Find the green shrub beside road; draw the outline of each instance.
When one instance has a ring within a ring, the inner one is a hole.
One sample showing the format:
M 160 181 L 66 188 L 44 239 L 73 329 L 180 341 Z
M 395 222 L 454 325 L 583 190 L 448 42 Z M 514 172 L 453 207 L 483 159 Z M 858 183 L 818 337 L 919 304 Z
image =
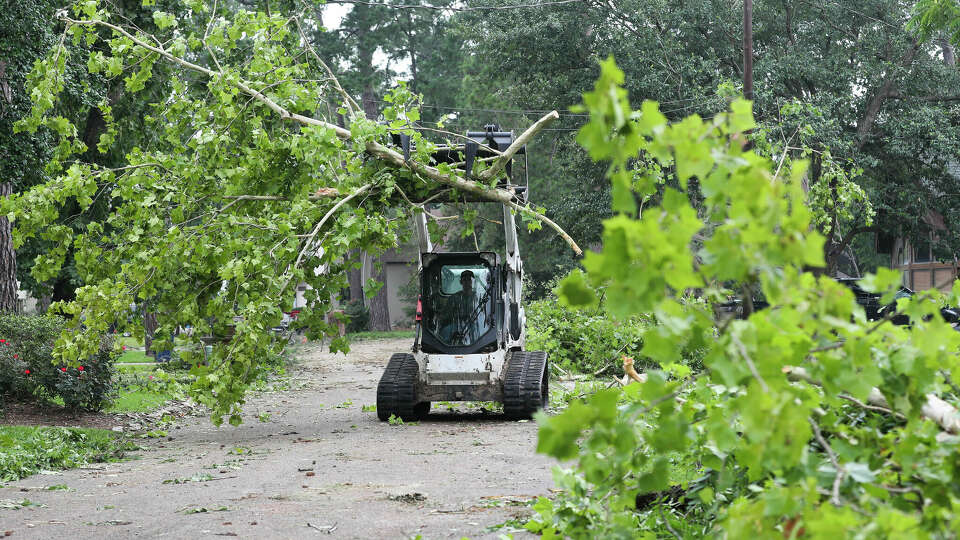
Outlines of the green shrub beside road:
M 634 356 L 639 370 L 643 365 L 639 353 L 642 346 L 642 333 L 650 322 L 638 316 L 624 321 L 614 319 L 602 309 L 574 309 L 560 305 L 554 296 L 530 303 L 525 307 L 527 322 L 527 350 L 544 350 L 552 362 L 567 370 L 582 373 L 592 373 L 611 364 L 620 364 L 620 355 Z
M 0 317 L 0 395 L 7 395 L 22 399 L 32 397 L 43 399 L 61 399 L 66 407 L 74 409 L 100 410 L 108 404 L 113 394 L 113 379 L 116 354 L 111 336 L 104 336 L 97 354 L 73 366 L 52 364 L 52 353 L 53 345 L 63 328 L 63 319 L 53 316 L 30 316 L 5 314 Z

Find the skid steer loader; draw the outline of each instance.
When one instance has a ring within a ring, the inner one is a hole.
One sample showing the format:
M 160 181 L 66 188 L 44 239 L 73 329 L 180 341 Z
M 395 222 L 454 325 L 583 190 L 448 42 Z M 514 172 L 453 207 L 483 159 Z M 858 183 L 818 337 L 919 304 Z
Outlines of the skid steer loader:
M 377 415 L 384 422 L 394 416 L 407 421 L 426 416 L 433 401 L 486 401 L 502 403 L 505 415 L 511 418 L 529 418 L 548 403 L 548 360 L 545 352 L 525 351 L 525 315 L 521 302 L 522 268 L 514 216 L 508 206 L 503 205 L 503 223 L 505 238 L 505 258 L 494 252 L 434 252 L 427 229 L 426 216 L 421 213 L 414 219 L 419 248 L 419 271 L 420 293 L 416 314 L 416 334 L 411 353 L 399 352 L 392 355 L 377 387 Z M 469 140 L 463 147 L 468 172 L 474 159 L 494 155 L 488 148 L 504 151 L 514 140 L 513 132 L 501 132 L 497 126 L 486 126 L 483 132 L 466 132 Z M 527 195 L 526 186 L 511 185 L 522 199 Z M 433 156 L 439 161 L 464 159 L 459 155 Z M 508 186 L 512 172 L 509 163 L 506 169 Z M 405 152 L 409 152 L 409 141 L 401 141 Z

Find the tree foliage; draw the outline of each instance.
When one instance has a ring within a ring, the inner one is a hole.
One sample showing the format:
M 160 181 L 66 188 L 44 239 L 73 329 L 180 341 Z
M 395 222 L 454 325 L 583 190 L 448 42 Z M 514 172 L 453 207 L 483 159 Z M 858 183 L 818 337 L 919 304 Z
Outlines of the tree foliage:
M 820 231 L 826 236 L 826 262 L 833 271 L 841 255 L 852 243 L 873 252 L 872 234 L 879 230 L 924 239 L 930 234 L 929 213 L 942 213 L 948 230 L 936 237 L 935 246 L 944 258 L 957 251 L 957 178 L 949 173 L 949 164 L 960 161 L 960 120 L 956 88 L 960 87 L 960 70 L 944 63 L 940 42 L 921 40 L 908 24 L 913 3 L 896 0 L 797 2 L 775 0 L 754 5 L 755 116 L 758 126 L 758 149 L 777 163 L 785 152 L 792 158 L 809 160 L 808 185 L 827 214 Z M 465 40 L 462 65 L 472 67 L 459 94 L 466 106 L 483 107 L 481 98 L 499 102 L 501 109 L 532 110 L 573 106 L 593 85 L 597 60 L 613 53 L 626 75 L 624 86 L 633 101 L 656 100 L 667 118 L 675 121 L 695 112 L 706 119 L 723 110 L 742 80 L 742 22 L 735 5 L 712 1 L 670 2 L 626 1 L 617 3 L 589 1 L 546 8 L 459 14 L 453 18 Z M 534 192 L 545 198 L 543 204 L 565 222 L 575 222 L 584 244 L 600 240 L 600 222 L 608 216 L 609 200 L 602 169 L 589 161 L 572 138 L 585 119 L 572 115 L 563 117 L 540 142 L 531 155 L 549 157 L 553 166 L 534 169 Z M 562 251 L 544 255 L 540 269 L 561 263 Z M 837 189 L 836 178 L 848 180 L 852 190 Z M 566 201 L 588 200 L 588 212 Z M 849 217 L 832 215 L 835 207 L 848 209 Z M 548 242 L 532 243 L 538 256 Z M 953 1 L 927 3 L 955 7 Z M 502 125 L 515 116 L 500 115 Z M 871 204 L 855 196 L 861 192 Z
M 29 113 L 38 94 L 31 94 L 35 81 L 30 75 L 36 63 L 42 60 L 52 48 L 62 43 L 64 25 L 55 15 L 65 4 L 55 0 L 28 0 L 12 4 L 0 14 L 0 28 L 4 29 L 0 44 L 0 62 L 5 64 L 4 87 L 9 90 L 9 103 L 0 114 L 0 177 L 12 184 L 13 191 L 20 191 L 48 181 L 59 172 L 56 165 L 48 166 L 55 152 L 61 153 L 72 147 L 77 151 L 75 159 L 105 167 L 122 166 L 126 152 L 151 136 L 142 122 L 151 102 L 157 102 L 167 91 L 165 70 L 157 69 L 145 89 L 135 94 L 125 92 L 123 79 L 106 77 L 87 69 L 87 59 L 94 46 L 83 43 L 76 44 L 63 55 L 59 82 L 62 86 L 51 114 L 60 117 L 75 126 L 76 134 L 69 140 L 59 139 L 51 129 L 43 128 L 27 133 L 15 129 L 15 123 Z M 37 237 L 29 239 L 17 248 L 17 270 L 21 288 L 30 291 L 36 298 L 51 297 L 55 300 L 72 298 L 74 289 L 82 283 L 74 265 L 72 249 L 68 251 L 59 274 L 38 282 L 30 271 L 37 256 L 49 251 L 59 240 Z M 82 211 L 73 199 L 68 201 L 60 208 L 59 222 L 80 233 L 90 219 L 104 219 L 107 209 L 106 198 L 100 196 L 91 208 Z M 116 0 L 110 5 L 131 24 L 149 31 L 155 29 L 151 8 L 143 8 L 140 0 Z M 107 125 L 108 115 L 116 131 L 111 143 L 98 150 L 97 143 Z
M 801 185 L 806 163 L 781 168 L 743 147 L 745 131 L 756 127 L 747 101 L 734 101 L 729 110 L 706 121 L 695 115 L 671 124 L 649 100 L 635 112 L 626 98 L 622 73 L 609 59 L 583 106 L 591 118 L 577 137 L 594 158 L 608 163 L 616 215 L 604 222 L 604 250 L 584 257 L 585 274 L 573 274 L 558 290 L 569 304 L 594 306 L 597 288 L 603 288 L 608 309 L 622 317 L 651 312 L 658 322 L 644 332 L 642 354 L 661 368 L 649 371 L 646 382 L 600 393 L 552 418 L 542 418 L 538 449 L 563 460 L 576 459 L 576 469 L 557 475 L 566 494 L 553 503 L 542 499 L 532 529 L 583 537 L 655 537 L 651 529 L 694 537 L 712 534 L 734 538 L 879 537 L 947 538 L 957 534 L 953 513 L 958 503 L 956 422 L 931 414 L 936 405 L 954 415 L 957 411 L 934 396 L 952 392 L 950 382 L 960 371 L 960 334 L 939 316 L 940 305 L 960 301 L 960 283 L 948 299 L 933 291 L 897 301 L 897 311 L 910 316 L 910 326 L 894 326 L 888 318 L 869 322 L 847 287 L 806 269 L 822 265 L 824 236 L 814 230 Z M 761 288 L 770 306 L 742 320 L 721 319 L 712 307 L 741 285 Z M 891 301 L 900 281 L 897 272 L 883 271 L 865 278 L 864 284 Z M 662 203 L 640 210 L 632 200 L 656 189 L 664 181 Z M 628 167 L 632 159 L 660 164 L 662 174 Z M 697 365 L 684 360 L 684 347 L 699 350 Z M 691 299 L 690 291 L 698 291 L 707 302 Z

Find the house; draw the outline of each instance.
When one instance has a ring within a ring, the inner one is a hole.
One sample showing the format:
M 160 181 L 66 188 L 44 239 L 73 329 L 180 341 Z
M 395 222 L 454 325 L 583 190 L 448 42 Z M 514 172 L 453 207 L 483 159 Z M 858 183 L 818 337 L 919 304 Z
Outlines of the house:
M 958 273 L 958 263 L 956 255 L 950 261 L 940 261 L 933 258 L 929 242 L 917 242 L 901 236 L 894 239 L 891 254 L 890 267 L 901 271 L 903 285 L 913 290 L 922 290 L 936 287 L 945 292 L 949 292 Z M 930 219 L 934 221 L 938 218 L 942 224 L 942 216 L 935 212 L 931 212 Z
M 409 328 L 413 326 L 413 312 L 416 303 L 415 294 L 411 299 L 408 286 L 413 282 L 417 273 L 417 262 L 418 254 L 416 245 L 409 243 L 388 250 L 382 254 L 381 260 L 384 265 L 384 286 L 387 293 L 387 307 L 390 324 L 392 328 Z M 374 259 L 370 257 L 364 257 L 364 263 L 361 268 L 361 282 L 365 283 L 370 279 L 374 278 Z M 307 302 L 305 294 L 309 286 L 302 282 L 297 288 L 293 309 L 297 310 L 306 306 Z M 335 299 L 333 309 L 342 309 L 343 301 Z M 369 307 L 371 299 L 363 297 L 364 304 Z
M 949 292 L 958 276 L 958 259 L 956 254 L 949 260 L 942 261 L 934 259 L 930 242 L 902 237 L 888 237 L 886 241 L 878 234 L 877 245 L 877 252 L 890 255 L 890 268 L 902 271 L 902 284 L 913 290 L 922 290 L 936 287 L 945 292 Z M 929 211 L 922 220 L 935 231 L 946 229 L 944 217 L 936 211 Z M 960 181 L 960 163 L 948 164 L 948 171 Z

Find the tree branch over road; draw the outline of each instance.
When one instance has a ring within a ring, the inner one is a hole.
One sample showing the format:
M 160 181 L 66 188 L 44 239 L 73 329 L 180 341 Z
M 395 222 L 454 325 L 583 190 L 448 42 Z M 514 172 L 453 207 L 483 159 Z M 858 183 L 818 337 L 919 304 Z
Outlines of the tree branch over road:
M 200 337 L 216 344 L 213 356 L 198 360 L 184 350 L 185 360 L 198 366 L 192 396 L 212 409 L 214 418 L 237 422 L 246 389 L 257 375 L 257 365 L 280 348 L 271 331 L 295 305 L 311 338 L 335 333 L 325 314 L 345 286 L 359 252 L 377 254 L 397 246 L 411 212 L 424 203 L 409 205 L 405 200 L 429 201 L 443 194 L 502 204 L 553 230 L 579 256 L 582 250 L 560 225 L 520 198 L 504 180 L 504 169 L 514 154 L 560 115 L 552 110 L 526 129 L 510 148 L 476 162 L 477 177 L 464 170 L 463 143 L 430 140 L 418 127 L 420 97 L 401 84 L 390 93 L 380 123 L 367 117 L 310 40 L 304 30 L 322 25 L 305 14 L 251 12 L 225 2 L 208 3 L 173 14 L 154 9 L 150 11 L 156 30 L 147 32 L 110 12 L 111 4 L 87 0 L 57 14 L 65 24 L 63 37 L 36 65 L 30 79 L 33 108 L 16 129 L 33 133 L 47 128 L 61 143 L 47 169 L 54 172 L 47 181 L 2 201 L 4 214 L 13 216 L 17 240 L 36 237 L 55 246 L 39 256 L 30 272 L 40 283 L 58 273 L 71 253 L 81 282 L 75 299 L 58 307 L 72 322 L 54 352 L 68 362 L 99 346 L 100 336 L 114 324 L 134 333 L 145 324 L 142 315 L 126 317 L 130 305 L 147 306 L 158 315 L 155 349 L 171 349 L 176 328 L 192 325 L 196 350 L 202 350 Z M 109 151 L 121 132 L 107 109 L 99 141 L 81 141 L 71 120 L 59 114 L 68 58 L 83 55 L 88 72 L 124 84 L 127 100 L 151 100 L 138 128 L 154 133 L 136 147 L 124 148 L 121 166 L 107 168 L 78 158 L 94 143 L 101 152 Z M 83 213 L 101 196 L 111 201 L 108 212 L 79 231 L 55 221 L 64 206 L 75 202 Z M 410 136 L 409 154 L 387 144 L 398 133 Z M 348 116 L 345 127 L 332 120 L 331 103 L 342 104 Z M 348 343 L 332 335 L 331 350 L 346 350 Z M 438 161 L 437 151 L 452 158 Z

